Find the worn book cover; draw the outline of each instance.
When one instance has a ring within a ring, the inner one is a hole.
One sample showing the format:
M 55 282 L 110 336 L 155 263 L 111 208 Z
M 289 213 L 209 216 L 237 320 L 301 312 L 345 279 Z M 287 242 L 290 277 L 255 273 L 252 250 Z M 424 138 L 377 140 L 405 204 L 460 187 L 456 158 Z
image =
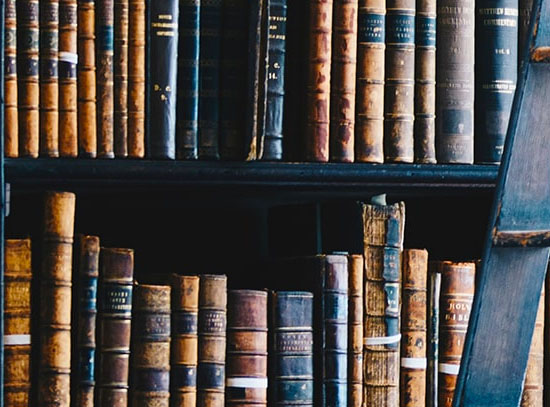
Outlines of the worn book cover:
M 428 347 L 427 354 L 428 360 L 426 388 L 427 407 L 438 407 L 438 373 L 439 351 L 439 319 L 440 311 L 439 307 L 441 283 L 441 274 L 439 270 L 439 262 L 435 261 L 430 261 L 428 267 L 428 287 L 429 291 L 428 296 L 429 303 L 428 314 Z
M 145 45 L 146 41 L 145 28 L 145 17 L 146 9 L 145 0 L 129 0 L 128 43 L 128 117 L 127 130 L 128 156 L 132 158 L 143 158 L 145 155 Z
M 18 156 L 18 91 L 17 60 L 17 15 L 16 0 L 6 0 L 4 12 L 4 152 L 5 156 L 13 158 Z
M 349 276 L 348 301 L 348 407 L 361 407 L 363 399 L 363 319 L 364 309 L 363 304 L 364 298 L 363 294 L 364 288 L 363 280 L 364 268 L 364 264 L 363 255 L 348 255 L 348 272 Z
M 129 0 L 114 0 L 114 23 L 113 58 L 114 102 L 114 112 L 113 120 L 114 132 L 113 136 L 114 142 L 114 151 L 115 157 L 123 158 L 128 156 L 128 67 L 129 55 L 128 51 L 129 41 Z

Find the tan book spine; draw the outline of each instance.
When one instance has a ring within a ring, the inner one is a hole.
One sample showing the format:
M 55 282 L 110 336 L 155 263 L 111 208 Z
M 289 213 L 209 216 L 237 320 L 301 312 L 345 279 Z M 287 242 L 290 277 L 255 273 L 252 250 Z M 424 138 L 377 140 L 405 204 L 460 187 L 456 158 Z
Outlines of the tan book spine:
M 361 407 L 363 394 L 363 278 L 364 266 L 363 255 L 350 255 L 348 258 L 348 273 L 349 277 L 348 304 L 348 407 Z
M 427 250 L 410 249 L 403 252 L 402 280 L 402 321 L 401 325 L 402 337 L 401 342 L 400 407 L 426 407 L 427 340 L 427 308 L 428 304 L 427 295 L 428 255 Z
M 18 103 L 17 80 L 17 19 L 16 0 L 5 0 L 4 30 L 4 55 L 5 59 L 4 82 L 4 153 L 6 157 L 18 157 Z
M 74 230 L 75 194 L 66 192 L 51 192 L 46 194 L 44 218 L 44 230 L 42 246 L 42 263 L 40 283 L 40 348 L 38 394 L 38 399 L 40 407 L 70 407 L 71 339 L 72 264 L 72 249 Z
M 128 0 L 114 0 L 114 27 L 114 152 L 116 157 L 128 157 L 128 56 L 129 22 L 129 4 Z
M 5 239 L 5 270 L 4 275 L 5 283 L 4 323 L 4 407 L 30 407 L 30 402 L 31 346 L 31 281 L 32 277 L 31 258 L 31 239 Z

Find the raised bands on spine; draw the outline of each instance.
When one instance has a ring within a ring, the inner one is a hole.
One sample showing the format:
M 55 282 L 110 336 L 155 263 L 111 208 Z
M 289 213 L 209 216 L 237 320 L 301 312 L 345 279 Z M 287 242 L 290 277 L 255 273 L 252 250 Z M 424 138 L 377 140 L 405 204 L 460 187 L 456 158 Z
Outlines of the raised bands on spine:
M 17 45 L 17 17 L 16 0 L 5 0 L 4 23 L 4 114 L 4 153 L 6 157 L 18 157 L 18 132 L 19 128 L 18 121 L 18 106 Z
M 128 156 L 128 60 L 129 56 L 128 52 L 129 38 L 129 0 L 114 0 L 114 27 L 114 64 L 113 68 L 114 88 L 114 114 L 113 118 L 114 132 L 113 136 L 114 140 L 114 156 L 123 158 Z

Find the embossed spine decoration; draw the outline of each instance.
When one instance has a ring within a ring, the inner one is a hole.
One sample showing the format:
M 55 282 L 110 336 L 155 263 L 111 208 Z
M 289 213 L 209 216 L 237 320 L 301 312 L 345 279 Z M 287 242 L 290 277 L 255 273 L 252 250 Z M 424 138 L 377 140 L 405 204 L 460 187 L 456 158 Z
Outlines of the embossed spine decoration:
M 475 288 L 475 263 L 458 263 L 445 261 L 438 264 L 441 276 L 440 319 L 440 329 L 438 379 L 438 406 L 443 407 L 451 407 L 462 355 Z
M 132 158 L 143 158 L 145 155 L 145 42 L 145 0 L 129 0 L 128 54 L 128 135 L 127 139 L 128 145 L 128 156 Z
M 199 290 L 199 276 L 181 276 L 173 274 L 172 279 L 172 352 L 171 375 L 171 407 L 196 407 L 197 368 L 198 346 L 197 330 L 198 324 Z
M 364 385 L 363 406 L 399 406 L 399 375 L 400 365 L 399 354 L 401 337 L 399 328 L 400 318 L 400 258 L 402 250 L 404 235 L 405 211 L 404 203 L 400 202 L 392 205 L 363 205 L 365 280 L 364 343 Z
M 356 124 L 355 161 L 364 162 L 382 163 L 384 159 L 383 137 L 384 133 L 384 90 L 385 58 L 385 38 L 386 4 L 385 0 L 359 0 L 358 35 L 356 107 Z
M 6 157 L 18 157 L 18 110 L 17 55 L 17 19 L 16 0 L 5 0 L 4 23 L 4 77 L 4 118 L 5 122 L 4 135 L 4 153 Z
M 30 407 L 31 343 L 31 281 L 32 277 L 31 260 L 31 239 L 5 239 L 5 295 L 4 318 L 4 407 Z
M 438 163 L 473 163 L 474 133 L 474 108 L 474 15 L 475 5 L 474 0 L 442 0 L 437 4 L 436 97 L 437 102 L 436 111 L 436 156 Z
M 72 259 L 72 250 L 74 230 L 75 194 L 66 192 L 50 192 L 46 194 L 45 203 L 42 249 L 42 263 L 40 281 L 40 348 L 38 388 L 38 405 L 45 407 L 70 407 L 71 339 Z
M 518 73 L 519 71 L 520 65 L 524 55 L 527 48 L 527 43 L 528 31 L 531 18 L 531 13 L 533 6 L 533 0 L 518 0 L 519 8 L 518 31 Z
M 169 407 L 170 362 L 171 308 L 171 286 L 144 285 L 136 284 L 133 301 L 132 352 L 132 371 L 131 407 Z
M 403 252 L 402 278 L 402 322 L 401 327 L 402 331 L 401 352 L 400 393 L 400 407 L 426 407 L 427 332 L 427 286 L 428 264 L 428 254 L 427 250 L 410 249 Z
M 476 31 L 476 50 L 477 60 L 481 62 L 476 65 L 475 155 L 475 162 L 498 164 L 502 156 L 507 129 L 517 82 L 518 42 L 518 0 L 479 0 L 476 5 L 477 12 Z
M 306 104 L 306 122 L 305 161 L 327 162 L 329 158 L 329 132 L 331 65 L 333 6 L 333 0 L 310 0 L 310 9 L 309 30 L 310 40 L 309 44 L 307 89 Z
M 128 407 L 128 384 L 131 322 L 132 312 L 133 275 L 134 261 L 133 250 L 121 248 L 101 248 L 100 255 L 100 269 L 98 299 L 98 352 L 97 389 L 95 401 L 95 407 Z
M 438 407 L 438 371 L 439 349 L 439 318 L 440 312 L 439 307 L 441 283 L 441 274 L 439 271 L 439 262 L 429 262 L 429 290 L 428 341 L 428 354 L 427 389 L 427 407 Z
M 227 286 L 227 277 L 223 275 L 200 275 L 199 302 L 198 343 L 197 390 L 197 406 L 224 407 L 225 380 L 226 332 Z
M 128 157 L 128 60 L 129 56 L 128 52 L 129 38 L 129 0 L 114 0 L 114 27 L 114 64 L 113 68 L 114 86 L 114 114 L 113 118 L 114 128 L 114 153 L 116 157 Z
M 415 38 L 416 43 L 415 50 L 415 67 L 414 126 L 414 145 L 415 163 L 436 163 L 435 140 L 435 120 L 436 98 L 435 92 L 436 64 L 436 0 L 417 0 L 415 23 L 416 27 Z
M 364 266 L 363 255 L 350 255 L 348 258 L 349 282 L 348 321 L 348 407 L 362 407 L 363 393 L 363 276 Z

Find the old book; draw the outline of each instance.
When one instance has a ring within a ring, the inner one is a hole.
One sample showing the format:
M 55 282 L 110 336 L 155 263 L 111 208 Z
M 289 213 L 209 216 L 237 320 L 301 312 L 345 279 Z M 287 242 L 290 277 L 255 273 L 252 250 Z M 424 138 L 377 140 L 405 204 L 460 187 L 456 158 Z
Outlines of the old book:
M 355 151 L 355 161 L 380 163 L 384 162 L 384 147 L 383 143 L 384 129 L 384 84 L 385 62 L 385 27 L 386 5 L 385 0 L 359 0 L 358 23 L 357 82 L 356 130 Z
M 16 0 L 6 0 L 4 12 L 4 110 L 4 153 L 6 157 L 18 157 L 18 103 L 17 50 L 17 19 Z
M 262 406 L 267 406 L 267 390 L 268 384 L 267 373 L 267 338 L 268 334 L 267 311 L 267 292 L 251 290 L 230 290 L 228 293 L 227 314 L 226 406 L 239 406 L 243 405 Z
M 474 14 L 475 6 L 473 0 L 441 0 L 437 7 L 437 44 L 436 59 L 437 63 L 436 76 L 436 158 L 439 163 L 473 163 L 474 157 L 474 57 Z
M 79 0 L 78 3 L 77 30 L 78 28 L 77 48 L 79 60 L 77 66 L 77 88 L 78 132 L 78 144 L 79 156 L 87 158 L 94 158 L 97 154 L 97 139 L 96 100 L 95 31 L 95 0 Z
M 132 354 L 131 407 L 168 407 L 170 395 L 169 389 L 170 375 L 171 293 L 171 286 L 145 285 L 136 284 L 135 289 L 133 303 L 132 346 Z
M 195 407 L 196 403 L 197 369 L 198 351 L 198 339 L 197 335 L 198 325 L 199 291 L 199 276 L 182 276 L 174 274 L 172 278 L 172 319 L 171 324 L 172 332 L 171 387 L 171 407 Z
M 401 329 L 402 333 L 401 346 L 400 401 L 400 407 L 426 407 L 426 383 L 427 361 L 427 303 L 428 251 L 418 249 L 408 249 L 403 252 L 402 269 L 402 316 Z
M 309 50 L 307 63 L 308 69 L 306 101 L 305 159 L 306 161 L 327 162 L 329 158 L 329 134 L 330 100 L 331 68 L 332 44 L 333 0 L 310 0 L 309 29 Z
M 472 262 L 457 262 L 443 261 L 438 265 L 441 275 L 440 312 L 438 377 L 438 406 L 443 407 L 451 407 L 458 374 L 473 300 L 475 285 L 475 274 L 476 264 Z
M 384 154 L 386 162 L 413 162 L 414 158 L 414 88 L 415 48 L 415 11 L 416 7 L 415 0 L 391 0 L 386 3 L 387 12 L 386 19 L 386 35 L 384 117 Z
M 176 158 L 185 160 L 198 159 L 199 80 L 200 18 L 200 0 L 182 0 L 180 3 L 178 53 L 178 85 L 179 91 L 177 95 L 176 151 Z
M 197 406 L 207 405 L 211 407 L 224 407 L 225 381 L 226 347 L 226 331 L 227 319 L 226 315 L 227 305 L 227 277 L 223 275 L 200 275 L 199 300 L 198 347 L 197 386 Z
M 129 56 L 128 52 L 129 40 L 129 0 L 114 0 L 114 23 L 113 58 L 114 102 L 113 110 L 114 108 L 113 118 L 114 132 L 113 136 L 114 142 L 114 151 L 115 157 L 128 157 L 128 62 Z
M 436 68 L 436 0 L 416 0 L 415 57 L 414 133 L 414 147 L 415 163 L 436 163 L 435 142 L 435 114 L 436 104 L 435 90 Z
M 519 67 L 527 49 L 527 43 L 528 31 L 530 23 L 531 18 L 531 14 L 533 6 L 533 0 L 519 0 L 518 34 L 518 73 L 519 71 Z
M 399 355 L 401 334 L 399 326 L 400 320 L 400 289 L 401 281 L 400 258 L 402 251 L 404 235 L 405 211 L 404 203 L 400 202 L 392 205 L 380 205 L 364 204 L 363 209 L 365 280 L 364 297 L 365 301 L 364 320 L 363 358 L 364 366 L 364 388 L 363 401 L 364 405 L 389 406 L 399 405 L 399 370 L 400 364 Z
M 31 283 L 32 276 L 31 259 L 31 239 L 5 239 L 5 269 L 4 273 L 5 285 L 4 322 L 4 407 L 30 407 L 31 367 Z
M 145 155 L 145 45 L 146 41 L 145 30 L 145 0 L 129 0 L 128 54 L 128 156 L 132 158 L 143 158 Z
M 71 341 L 71 310 L 72 288 L 72 249 L 74 230 L 75 194 L 66 192 L 48 192 L 45 199 L 44 223 L 42 243 L 42 262 L 40 280 L 40 350 L 38 388 L 38 402 L 40 406 L 49 407 L 69 407 L 70 403 Z
M 439 270 L 439 263 L 431 261 L 429 264 L 429 288 L 428 325 L 428 349 L 427 353 L 428 361 L 426 388 L 426 403 L 427 407 L 438 407 L 438 371 L 439 349 L 439 319 L 440 311 L 439 307 L 441 283 L 441 274 Z
M 73 386 L 73 392 L 75 400 L 75 407 L 94 407 L 95 375 L 96 333 L 97 299 L 97 287 L 99 271 L 99 257 L 100 245 L 98 236 L 80 235 L 79 240 L 79 250 L 78 275 L 76 285 L 77 312 L 76 329 L 76 354 L 74 359 L 76 363 L 74 375 L 76 382 Z
M 348 260 L 349 286 L 348 293 L 349 297 L 348 304 L 348 407 L 361 407 L 363 399 L 363 289 L 363 284 L 364 264 L 363 255 L 349 255 Z
M 98 296 L 98 316 L 97 333 L 98 343 L 97 389 L 95 400 L 95 407 L 128 407 L 128 387 L 131 326 L 134 261 L 133 249 L 120 248 L 100 248 L 100 266 Z

